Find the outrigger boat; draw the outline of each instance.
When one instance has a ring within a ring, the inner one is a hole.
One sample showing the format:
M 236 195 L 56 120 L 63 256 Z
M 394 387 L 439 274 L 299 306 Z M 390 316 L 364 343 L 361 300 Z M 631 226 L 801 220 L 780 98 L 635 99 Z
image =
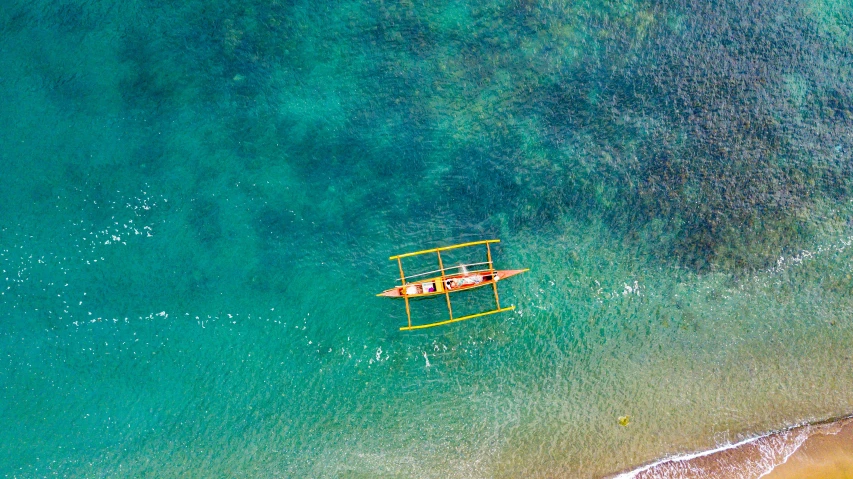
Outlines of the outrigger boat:
M 527 271 L 529 269 L 498 270 L 494 268 L 491 255 L 490 244 L 500 242 L 499 238 L 436 248 L 393 256 L 388 259 L 398 261 L 401 285 L 388 289 L 377 295 L 392 298 L 401 298 L 405 300 L 408 325 L 400 328 L 401 331 L 420 329 L 438 326 L 482 316 L 513 310 L 515 305 L 501 308 L 497 287 L 497 282 Z M 497 309 L 454 318 L 449 294 L 481 287 L 492 285 Z M 409 299 L 432 297 L 440 295 L 445 295 L 450 319 L 421 325 L 412 325 Z M 440 252 L 449 250 L 473 246 L 486 245 L 487 261 L 456 266 L 445 267 Z M 410 257 L 436 252 L 439 269 L 407 276 L 403 272 L 402 258 Z M 426 277 L 425 279 L 411 280 Z

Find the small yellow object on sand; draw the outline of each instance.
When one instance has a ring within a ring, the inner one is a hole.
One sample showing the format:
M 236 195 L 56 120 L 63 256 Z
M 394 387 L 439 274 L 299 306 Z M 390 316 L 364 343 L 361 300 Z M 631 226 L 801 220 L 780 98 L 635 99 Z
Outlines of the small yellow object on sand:
M 619 416 L 618 421 L 619 425 L 623 426 L 623 427 L 627 426 L 630 422 L 631 420 L 631 416 L 629 415 L 625 415 L 620 417 Z

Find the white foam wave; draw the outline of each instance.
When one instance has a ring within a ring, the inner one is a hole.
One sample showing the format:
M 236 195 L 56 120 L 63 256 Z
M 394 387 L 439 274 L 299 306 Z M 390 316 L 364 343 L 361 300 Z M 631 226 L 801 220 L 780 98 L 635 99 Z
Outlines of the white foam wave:
M 669 457 L 640 467 L 636 469 L 613 476 L 612 479 L 632 479 L 647 471 L 658 472 L 653 469 L 661 469 L 662 477 L 672 478 L 681 477 L 700 477 L 698 473 L 703 472 L 702 477 L 708 477 L 708 471 L 699 471 L 691 465 L 690 461 L 764 441 L 769 441 L 769 445 L 759 444 L 759 458 L 744 464 L 738 463 L 734 469 L 728 468 L 725 472 L 725 477 L 762 477 L 769 473 L 777 466 L 785 462 L 802 444 L 809 437 L 811 426 L 798 425 L 784 431 L 770 433 L 747 439 L 734 443 L 725 444 L 709 450 Z M 668 464 L 672 467 L 664 469 Z M 778 437 L 777 441 L 771 440 Z M 655 473 L 652 477 L 658 477 Z

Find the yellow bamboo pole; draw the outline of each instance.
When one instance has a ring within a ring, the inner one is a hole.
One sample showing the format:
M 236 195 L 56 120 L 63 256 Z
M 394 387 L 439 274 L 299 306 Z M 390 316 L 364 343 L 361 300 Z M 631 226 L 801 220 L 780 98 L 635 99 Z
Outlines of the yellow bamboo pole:
M 501 309 L 497 287 L 496 282 L 494 278 L 494 269 L 490 250 L 490 246 L 487 242 L 486 246 L 487 250 L 487 257 L 488 265 L 492 275 L 492 284 L 497 308 Z
M 487 240 L 465 243 L 443 247 L 425 250 L 393 256 L 388 259 L 392 260 L 412 256 L 429 253 L 459 248 L 478 245 L 483 244 L 496 243 L 501 241 L 498 239 L 494 239 L 490 240 Z
M 449 291 L 445 282 L 445 277 L 442 259 L 441 258 L 440 251 L 436 251 L 440 268 L 442 289 L 444 290 L 446 298 L 450 319 L 451 321 L 453 318 L 452 308 L 449 295 Z M 411 327 L 411 324 L 408 325 Z
M 439 322 L 405 327 L 400 327 L 400 331 L 405 331 L 429 328 L 448 324 L 450 323 L 462 321 L 478 317 L 514 310 L 514 305 L 509 307 L 494 310 L 470 315 Z
M 406 282 L 405 277 L 402 266 L 401 260 L 398 256 L 397 260 L 401 277 L 402 287 L 401 285 L 402 290 L 402 294 L 405 301 L 406 310 L 408 321 L 408 326 L 411 327 L 411 320 L 409 300 L 406 291 Z

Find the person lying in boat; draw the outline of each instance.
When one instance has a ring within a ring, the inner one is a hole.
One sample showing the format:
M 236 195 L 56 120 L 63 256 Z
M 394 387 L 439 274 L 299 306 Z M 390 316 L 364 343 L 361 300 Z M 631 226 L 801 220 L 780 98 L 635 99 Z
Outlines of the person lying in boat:
M 477 284 L 481 283 L 483 280 L 482 275 L 477 274 L 467 276 L 448 280 L 448 286 L 451 288 L 461 287 L 461 286 Z

